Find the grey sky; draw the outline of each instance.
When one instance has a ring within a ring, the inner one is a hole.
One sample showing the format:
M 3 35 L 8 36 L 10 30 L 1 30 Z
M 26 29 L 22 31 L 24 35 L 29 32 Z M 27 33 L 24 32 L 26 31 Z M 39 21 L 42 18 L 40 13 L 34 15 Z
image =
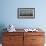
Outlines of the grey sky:
M 22 14 L 26 14 L 24 13 L 29 14 L 33 13 L 33 10 L 31 9 L 20 9 L 20 13 Z

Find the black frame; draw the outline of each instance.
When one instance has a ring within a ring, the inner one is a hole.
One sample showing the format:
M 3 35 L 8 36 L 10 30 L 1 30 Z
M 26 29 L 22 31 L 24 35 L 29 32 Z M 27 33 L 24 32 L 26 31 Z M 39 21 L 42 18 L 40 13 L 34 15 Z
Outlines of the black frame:
M 20 18 L 20 19 L 34 19 L 35 18 L 35 8 L 17 8 L 17 18 Z M 26 13 L 24 16 L 23 10 Z M 28 11 L 30 11 L 30 14 L 28 13 Z M 27 14 L 28 13 L 28 15 Z M 27 10 L 27 11 L 26 11 Z M 27 13 L 26 12 L 27 12 Z M 32 13 L 31 13 L 32 12 Z M 22 13 L 23 13 L 23 14 Z

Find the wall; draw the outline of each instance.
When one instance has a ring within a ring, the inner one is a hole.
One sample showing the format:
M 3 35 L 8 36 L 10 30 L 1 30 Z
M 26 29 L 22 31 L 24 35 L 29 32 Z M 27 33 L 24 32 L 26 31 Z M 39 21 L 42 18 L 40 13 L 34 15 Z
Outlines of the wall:
M 39 24 L 41 28 L 42 26 L 44 30 L 46 27 L 45 23 L 46 25 L 46 20 L 45 22 L 46 18 L 46 7 L 45 3 L 46 5 L 45 0 L 37 0 L 39 1 L 35 0 L 1 0 L 1 11 L 0 20 L 0 24 L 3 24 L 7 26 L 7 25 L 12 24 L 16 26 L 14 27 L 20 28 L 24 28 L 35 27 L 39 27 Z M 17 8 L 20 8 L 18 7 L 27 8 L 33 8 L 31 7 L 35 8 L 35 19 L 18 19 L 17 16 Z
M 38 27 L 42 28 L 46 33 L 46 0 L 0 0 L 0 26 L 1 24 L 0 28 L 2 25 L 3 28 L 9 26 L 7 25 L 12 24 L 17 28 L 27 28 L 31 27 L 29 28 L 34 27 Z M 20 8 L 18 7 L 23 8 L 33 8 L 31 7 L 35 8 L 35 19 L 18 19 L 17 16 L 17 8 Z

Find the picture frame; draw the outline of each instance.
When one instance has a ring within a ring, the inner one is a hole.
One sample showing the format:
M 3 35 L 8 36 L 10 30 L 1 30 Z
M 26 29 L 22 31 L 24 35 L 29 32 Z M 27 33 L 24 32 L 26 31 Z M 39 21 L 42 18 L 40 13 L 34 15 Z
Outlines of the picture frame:
M 18 8 L 17 11 L 17 18 L 20 19 L 34 19 L 35 17 L 35 8 Z

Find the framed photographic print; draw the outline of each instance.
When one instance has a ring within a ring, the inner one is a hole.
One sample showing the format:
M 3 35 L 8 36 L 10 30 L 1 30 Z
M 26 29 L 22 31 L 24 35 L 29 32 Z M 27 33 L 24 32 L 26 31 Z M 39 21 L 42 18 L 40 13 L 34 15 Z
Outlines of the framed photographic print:
M 18 8 L 17 11 L 17 17 L 22 19 L 26 19 L 24 18 L 29 19 L 34 19 L 35 17 L 35 8 Z

